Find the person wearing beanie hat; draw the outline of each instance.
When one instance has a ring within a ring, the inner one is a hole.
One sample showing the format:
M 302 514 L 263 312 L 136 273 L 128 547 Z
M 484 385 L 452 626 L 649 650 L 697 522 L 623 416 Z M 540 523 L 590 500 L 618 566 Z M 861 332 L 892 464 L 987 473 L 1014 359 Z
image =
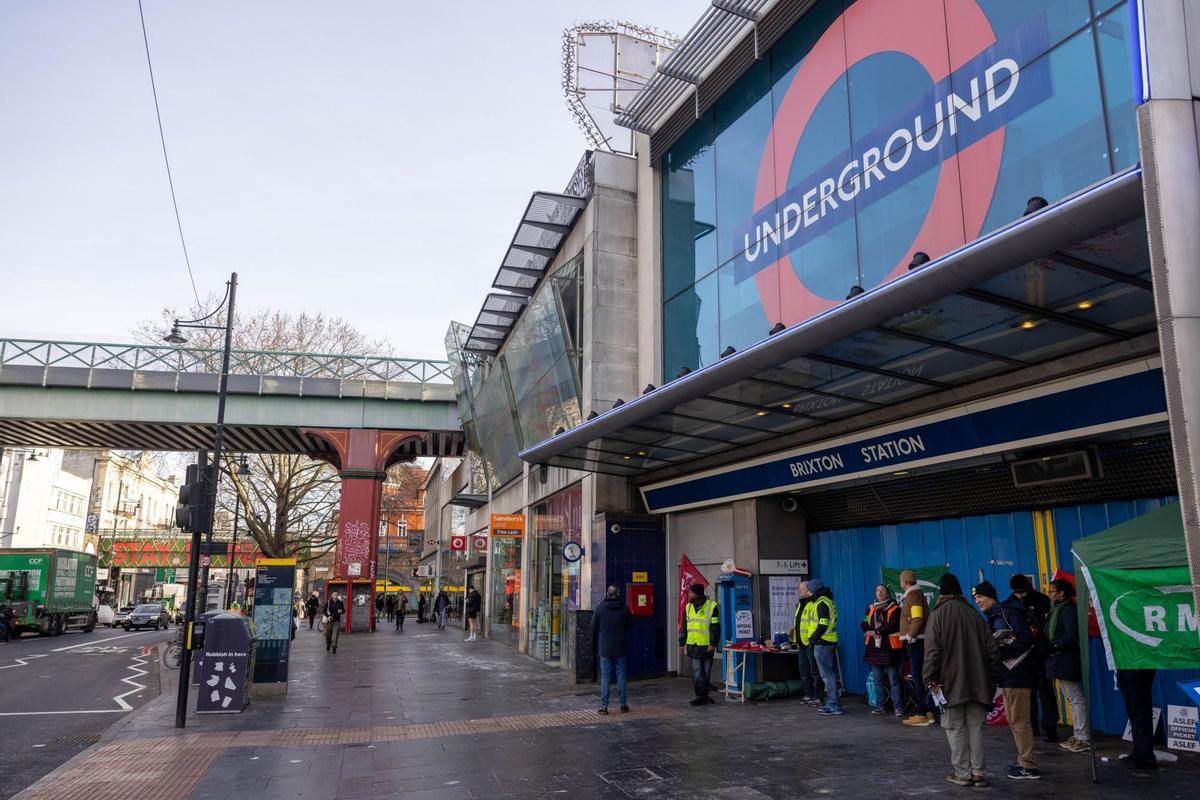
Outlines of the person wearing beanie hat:
M 689 587 L 688 602 L 685 606 L 684 626 L 679 638 L 681 654 L 686 654 L 691 660 L 695 698 L 689 704 L 697 706 L 715 702 L 709 695 L 710 687 L 710 675 L 717 644 L 720 640 L 720 626 L 717 602 L 706 598 L 704 584 L 694 583 Z
M 931 694 L 941 707 L 941 722 L 949 743 L 953 772 L 946 776 L 947 781 L 960 786 L 983 786 L 987 784 L 983 731 L 987 713 L 991 709 L 1000 665 L 996 642 L 987 623 L 970 605 L 962 595 L 960 584 L 955 576 L 948 574 L 941 581 L 942 593 L 930 615 L 925 637 L 924 675 Z
M 951 573 L 947 572 L 942 577 L 939 582 L 939 594 L 942 596 L 960 596 L 964 594 L 960 583 L 957 577 Z
M 1021 780 L 1040 778 L 1034 747 L 1035 738 L 1031 723 L 1031 701 L 1036 682 L 1034 629 L 1024 607 L 1016 596 L 1009 597 L 1002 603 L 998 601 L 995 586 L 984 580 L 972 590 L 975 603 L 985 615 L 1002 660 L 999 682 L 1003 695 L 1005 713 L 1018 754 L 1017 762 L 1008 767 L 1005 777 Z
M 990 599 L 993 601 L 998 601 L 998 594 L 996 588 L 989 581 L 984 580 L 972 589 L 972 596 L 977 597 L 982 596 Z
M 1059 742 L 1058 728 L 1059 720 L 1057 698 L 1052 679 L 1046 678 L 1045 659 L 1050 649 L 1047 633 L 1049 618 L 1053 605 L 1049 597 L 1035 589 L 1028 575 L 1017 573 L 1011 576 L 1009 583 L 1012 594 L 1009 600 L 1015 599 L 1024 607 L 1035 629 L 1034 673 L 1036 678 L 1033 694 L 1034 706 L 1031 713 L 1033 736 L 1043 734 L 1046 742 Z

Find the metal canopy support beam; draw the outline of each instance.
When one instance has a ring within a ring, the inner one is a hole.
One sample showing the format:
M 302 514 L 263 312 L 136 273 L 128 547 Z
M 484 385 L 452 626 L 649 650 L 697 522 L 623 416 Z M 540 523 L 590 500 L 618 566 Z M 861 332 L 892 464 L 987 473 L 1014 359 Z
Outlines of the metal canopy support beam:
M 1032 317 L 1040 317 L 1066 325 L 1093 332 L 1116 339 L 1130 338 L 1129 334 L 1102 325 L 1021 301 L 978 289 L 965 289 L 958 294 L 989 304 L 1023 312 Z
M 908 340 L 973 356 L 985 360 L 991 360 L 1006 363 L 1016 367 L 1029 367 L 1029 362 L 1003 355 L 987 352 L 945 341 L 884 326 L 879 326 L 874 329 L 885 334 Z
M 1052 260 L 1073 267 L 1116 282 L 1123 283 L 1141 289 L 1149 291 L 1153 288 L 1151 281 L 1100 265 L 1060 252 L 1055 252 L 1048 257 Z
M 511 272 L 530 278 L 539 279 L 545 275 L 546 270 L 537 268 L 509 266 L 503 266 L 500 271 Z M 528 250 L 530 248 L 516 248 Z

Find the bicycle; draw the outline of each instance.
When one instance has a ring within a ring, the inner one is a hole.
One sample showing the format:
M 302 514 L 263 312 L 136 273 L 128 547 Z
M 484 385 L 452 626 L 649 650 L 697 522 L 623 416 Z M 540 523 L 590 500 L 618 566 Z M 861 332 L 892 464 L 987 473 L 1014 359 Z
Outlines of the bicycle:
M 181 665 L 183 649 L 183 643 L 181 638 L 178 638 L 167 645 L 162 657 L 163 664 L 169 669 L 179 669 Z

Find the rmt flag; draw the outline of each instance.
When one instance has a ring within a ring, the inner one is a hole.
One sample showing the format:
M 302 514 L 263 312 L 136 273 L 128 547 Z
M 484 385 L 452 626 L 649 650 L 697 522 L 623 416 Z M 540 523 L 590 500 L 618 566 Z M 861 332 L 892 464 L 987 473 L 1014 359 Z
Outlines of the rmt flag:
M 678 615 L 678 630 L 682 633 L 685 616 L 685 607 L 689 597 L 689 589 L 691 585 L 698 583 L 708 587 L 708 582 L 701 572 L 690 560 L 687 556 L 683 554 L 680 566 L 680 585 Z

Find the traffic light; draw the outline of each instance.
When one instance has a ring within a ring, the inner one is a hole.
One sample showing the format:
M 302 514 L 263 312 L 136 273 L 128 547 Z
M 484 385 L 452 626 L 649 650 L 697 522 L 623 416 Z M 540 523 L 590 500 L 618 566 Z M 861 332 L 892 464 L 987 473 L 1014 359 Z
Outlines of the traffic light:
M 176 511 L 176 524 L 183 532 L 204 531 L 211 516 L 208 507 L 208 485 L 204 476 L 216 477 L 213 474 L 214 467 L 210 465 L 203 468 L 197 464 L 187 465 L 184 484 L 180 488 L 178 504 Z

